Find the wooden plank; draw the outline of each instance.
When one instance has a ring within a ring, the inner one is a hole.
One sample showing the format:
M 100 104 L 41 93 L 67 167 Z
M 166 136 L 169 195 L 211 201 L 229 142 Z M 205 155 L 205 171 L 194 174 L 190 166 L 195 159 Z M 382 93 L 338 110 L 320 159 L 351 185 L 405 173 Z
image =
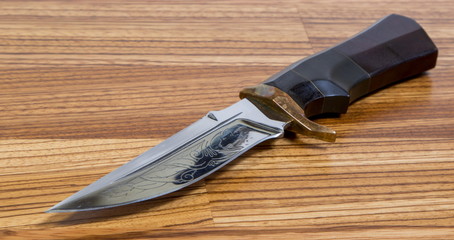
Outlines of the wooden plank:
M 453 3 L 449 0 L 425 1 L 392 0 L 343 1 L 321 0 L 316 2 L 287 0 L 277 1 L 240 0 L 226 1 L 69 1 L 1 1 L 0 3 L 0 150 L 0 238 L 23 239 L 95 238 L 100 239 L 141 238 L 183 239 L 193 237 L 199 239 L 302 239 L 453 239 L 454 209 L 454 82 Z M 290 63 L 334 44 L 356 33 L 380 18 L 391 13 L 403 14 L 414 18 L 423 25 L 440 49 L 438 67 L 426 74 L 375 93 L 354 103 L 347 113 L 337 118 L 315 119 L 320 123 L 335 129 L 339 136 L 337 143 L 326 143 L 296 135 L 263 143 L 200 183 L 182 191 L 154 200 L 119 208 L 94 212 L 46 214 L 44 210 L 193 122 L 211 110 L 221 109 L 235 102 L 240 88 L 257 84 Z
M 307 239 L 324 240 L 330 238 L 344 240 L 377 239 L 392 240 L 397 238 L 406 240 L 417 239 L 427 240 L 438 239 L 448 239 L 454 234 L 452 229 L 446 228 L 430 228 L 403 227 L 395 229 L 398 233 L 391 231 L 389 227 L 382 227 L 378 226 L 371 228 L 367 227 L 363 228 L 350 227 L 328 228 L 277 227 L 237 227 L 233 228 L 225 227 L 203 227 L 195 229 L 179 228 L 166 228 L 149 230 L 145 229 L 125 228 L 120 228 L 100 229 L 95 232 L 91 229 L 68 229 L 58 228 L 42 230 L 16 230 L 12 229 L 0 231 L 0 236 L 7 240 L 28 239 L 76 239 L 82 236 L 87 239 L 200 239 L 204 240 L 217 239 L 223 240 L 238 239 L 252 240 L 257 239 Z
M 157 3 L 142 1 L 127 3 L 120 1 L 103 1 L 102 3 L 61 1 L 41 1 L 37 2 L 21 1 L 1 1 L 0 6 L 4 14 L 0 16 L 0 39 L 3 45 L 0 61 L 1 66 L 15 68 L 19 67 L 74 66 L 85 67 L 93 65 L 102 65 L 112 67 L 116 65 L 152 66 L 211 65 L 286 65 L 291 57 L 300 57 L 309 53 L 303 44 L 309 40 L 303 30 L 296 6 L 275 6 L 216 4 L 217 5 Z

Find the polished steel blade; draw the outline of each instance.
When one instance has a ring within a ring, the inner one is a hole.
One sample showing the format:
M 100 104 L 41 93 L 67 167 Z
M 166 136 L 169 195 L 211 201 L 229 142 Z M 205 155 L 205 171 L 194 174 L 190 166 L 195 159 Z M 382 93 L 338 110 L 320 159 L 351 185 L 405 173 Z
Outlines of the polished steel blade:
M 177 190 L 196 182 L 217 170 L 259 143 L 269 139 L 282 136 L 286 123 L 269 119 L 246 98 L 223 110 L 211 112 L 201 119 L 129 162 L 78 192 L 51 208 L 47 212 L 61 212 L 91 210 L 113 207 L 151 199 Z

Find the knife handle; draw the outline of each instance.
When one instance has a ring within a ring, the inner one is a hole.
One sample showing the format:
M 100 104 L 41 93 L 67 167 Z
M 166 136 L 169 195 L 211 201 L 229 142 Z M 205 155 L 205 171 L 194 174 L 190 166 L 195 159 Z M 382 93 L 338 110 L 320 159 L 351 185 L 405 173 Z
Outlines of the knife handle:
M 400 15 L 392 14 L 382 19 L 365 30 L 345 41 L 331 48 L 296 62 L 267 80 L 263 84 L 275 87 L 286 93 L 304 110 L 304 114 L 308 117 L 325 113 L 345 113 L 350 103 L 361 97 L 387 85 L 403 79 L 417 75 L 435 66 L 438 53 L 437 48 L 422 27 L 414 20 Z

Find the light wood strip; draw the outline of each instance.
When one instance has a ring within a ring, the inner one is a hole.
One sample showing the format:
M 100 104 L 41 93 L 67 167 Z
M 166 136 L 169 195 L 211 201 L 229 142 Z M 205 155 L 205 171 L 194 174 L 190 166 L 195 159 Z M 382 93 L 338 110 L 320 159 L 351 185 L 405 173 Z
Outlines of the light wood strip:
M 251 0 L 181 1 L 177 0 L 147 1 L 50 1 L 7 0 L 0 3 L 0 239 L 188 239 L 450 239 L 454 238 L 454 87 L 453 3 L 449 0 L 422 1 L 396 0 L 337 1 L 329 0 L 312 1 L 290 0 L 263 1 Z M 338 131 L 337 143 L 326 143 L 298 135 L 286 134 L 286 138 L 269 141 L 259 145 L 205 180 L 186 189 L 158 199 L 114 209 L 93 212 L 48 214 L 43 211 L 198 119 L 209 111 L 222 109 L 237 101 L 239 91 L 244 87 L 256 85 L 292 62 L 344 40 L 390 13 L 404 14 L 420 22 L 440 49 L 437 67 L 426 74 L 377 92 L 352 104 L 347 114 L 333 118 L 322 118 L 314 120 Z

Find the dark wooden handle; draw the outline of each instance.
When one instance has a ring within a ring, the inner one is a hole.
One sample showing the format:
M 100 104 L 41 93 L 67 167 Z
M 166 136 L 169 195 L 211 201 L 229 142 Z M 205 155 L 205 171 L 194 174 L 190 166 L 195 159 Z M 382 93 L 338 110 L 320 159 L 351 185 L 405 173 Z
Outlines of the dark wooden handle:
M 343 42 L 338 45 L 299 61 L 295 63 L 268 79 L 265 84 L 277 87 L 291 96 L 304 110 L 306 117 L 325 113 L 345 113 L 349 104 L 360 97 L 385 86 L 400 80 L 417 75 L 435 66 L 438 53 L 436 46 L 418 23 L 411 18 L 393 14 L 382 19 L 362 32 Z

